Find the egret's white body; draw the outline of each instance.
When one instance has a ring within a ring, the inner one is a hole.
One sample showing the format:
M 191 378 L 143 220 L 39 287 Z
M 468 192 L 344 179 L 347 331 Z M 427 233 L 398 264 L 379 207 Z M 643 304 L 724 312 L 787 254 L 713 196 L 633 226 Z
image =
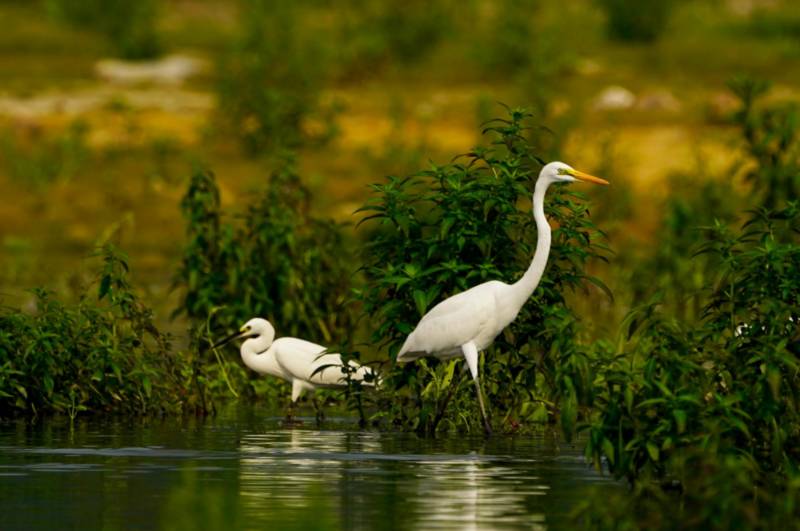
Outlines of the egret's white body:
M 292 402 L 295 403 L 305 391 L 314 391 L 317 387 L 330 388 L 347 386 L 347 377 L 341 355 L 336 353 L 327 353 L 326 347 L 304 340 L 291 337 L 275 338 L 275 329 L 266 319 L 254 318 L 247 322 L 238 333 L 217 344 L 219 345 L 236 338 L 246 338 L 240 348 L 241 357 L 245 365 L 255 372 L 284 379 L 292 384 Z M 367 376 L 373 374 L 372 369 L 358 365 L 353 360 L 348 363 L 354 370 L 350 377 L 353 381 L 360 381 L 364 385 L 374 385 L 374 379 Z
M 609 182 L 575 170 L 562 162 L 552 162 L 543 167 L 537 180 L 533 196 L 533 214 L 537 229 L 537 243 L 535 253 L 529 268 L 517 282 L 510 284 L 495 280 L 483 283 L 451 297 L 439 303 L 423 316 L 417 326 L 409 335 L 398 353 L 397 361 L 402 363 L 412 361 L 424 356 L 432 356 L 441 359 L 449 359 L 464 356 L 475 383 L 486 429 L 490 431 L 480 390 L 478 376 L 478 353 L 491 345 L 496 337 L 516 318 L 525 302 L 529 299 L 542 277 L 547 261 L 551 244 L 551 229 L 544 214 L 544 196 L 549 186 L 556 182 L 571 182 L 580 180 L 604 184 Z

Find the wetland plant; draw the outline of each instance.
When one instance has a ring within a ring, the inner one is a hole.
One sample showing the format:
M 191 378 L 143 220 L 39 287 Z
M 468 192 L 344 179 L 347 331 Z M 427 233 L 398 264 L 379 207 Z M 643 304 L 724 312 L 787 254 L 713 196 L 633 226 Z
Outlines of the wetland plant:
M 51 293 L 41 289 L 34 290 L 36 308 L 33 314 L 10 308 L 0 309 L 0 416 L 6 417 L 18 414 L 32 415 L 62 413 L 73 417 L 82 411 L 146 414 L 174 413 L 182 410 L 188 391 L 178 358 L 170 353 L 170 340 L 154 324 L 152 311 L 143 304 L 129 283 L 127 257 L 110 244 L 98 251 L 102 264 L 91 291 L 86 291 L 75 304 L 60 303 Z
M 176 313 L 184 313 L 198 324 L 208 321 L 205 327 L 217 337 L 225 335 L 256 315 L 278 324 L 280 335 L 306 338 L 324 344 L 343 344 L 351 340 L 356 317 L 348 307 L 353 267 L 347 258 L 348 246 L 340 225 L 335 222 L 314 216 L 310 204 L 310 195 L 291 163 L 287 162 L 279 170 L 272 173 L 266 187 L 257 193 L 235 222 L 224 221 L 218 186 L 212 172 L 196 171 L 181 204 L 187 223 L 187 241 L 181 266 L 174 283 L 182 292 L 182 302 Z M 252 382 L 237 362 L 231 371 L 238 372 L 241 382 Z
M 710 522 L 743 520 L 758 528 L 779 518 L 796 518 L 800 509 L 800 451 L 800 363 L 800 237 L 800 205 L 791 202 L 784 210 L 755 210 L 741 231 L 731 231 L 721 224 L 713 231 L 702 252 L 715 255 L 720 267 L 699 321 L 682 322 L 661 314 L 654 303 L 645 306 L 630 314 L 627 326 L 632 339 L 626 351 L 608 358 L 608 362 L 598 373 L 594 415 L 580 428 L 588 433 L 587 455 L 600 468 L 603 461 L 614 475 L 627 478 L 633 486 L 633 497 L 619 505 L 629 510 L 623 520 L 645 527 L 670 527 L 671 511 L 665 508 L 678 502 L 673 486 L 680 489 L 682 510 L 675 516 L 684 522 L 697 522 L 689 527 L 704 527 Z M 605 519 L 620 509 L 605 504 L 598 509 L 583 508 L 583 517 Z
M 606 466 L 615 476 L 627 478 L 633 487 L 630 495 L 613 503 L 592 497 L 577 510 L 580 521 L 597 528 L 701 528 L 716 527 L 777 528 L 800 517 L 800 246 L 800 214 L 796 186 L 798 158 L 795 109 L 786 105 L 757 105 L 768 85 L 740 78 L 731 84 L 743 105 L 734 118 L 744 137 L 746 178 L 752 188 L 750 208 L 739 230 L 728 226 L 739 221 L 730 207 L 716 210 L 722 196 L 716 191 L 684 200 L 693 206 L 682 214 L 678 199 L 671 211 L 673 229 L 694 222 L 706 223 L 701 231 L 668 231 L 674 241 L 663 254 L 663 263 L 686 263 L 679 268 L 654 268 L 676 275 L 702 273 L 694 282 L 663 283 L 663 294 L 633 310 L 626 320 L 627 337 L 618 351 L 597 352 L 597 358 L 607 360 L 596 369 L 594 411 L 579 428 L 587 434 L 586 454 L 598 468 Z M 692 300 L 696 310 L 684 312 L 674 302 L 679 296 Z M 721 219 L 703 219 L 710 211 L 728 213 Z M 694 246 L 694 259 L 686 256 Z

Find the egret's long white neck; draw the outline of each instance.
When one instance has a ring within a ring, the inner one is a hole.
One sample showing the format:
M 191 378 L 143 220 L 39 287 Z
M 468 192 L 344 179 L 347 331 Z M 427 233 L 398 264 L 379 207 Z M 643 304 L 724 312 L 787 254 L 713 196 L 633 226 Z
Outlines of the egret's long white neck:
M 544 197 L 550 182 L 540 178 L 536 184 L 533 196 L 533 214 L 537 229 L 537 243 L 535 253 L 531 263 L 525 274 L 517 282 L 512 285 L 512 304 L 519 310 L 530 297 L 541 280 L 548 258 L 551 245 L 551 229 L 544 214 Z
M 250 368 L 255 370 L 260 355 L 267 351 L 273 342 L 274 338 L 274 334 L 262 334 L 257 337 L 248 339 L 242 343 L 240 351 L 241 357 L 244 363 Z

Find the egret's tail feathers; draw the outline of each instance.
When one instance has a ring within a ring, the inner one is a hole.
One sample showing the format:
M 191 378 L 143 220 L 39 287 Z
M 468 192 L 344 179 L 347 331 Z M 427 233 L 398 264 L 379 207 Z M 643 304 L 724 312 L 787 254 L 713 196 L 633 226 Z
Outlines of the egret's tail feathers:
M 356 372 L 352 375 L 352 379 L 361 382 L 362 385 L 367 386 L 376 387 L 380 382 L 380 377 L 374 369 L 370 367 L 364 366 L 360 366 Z

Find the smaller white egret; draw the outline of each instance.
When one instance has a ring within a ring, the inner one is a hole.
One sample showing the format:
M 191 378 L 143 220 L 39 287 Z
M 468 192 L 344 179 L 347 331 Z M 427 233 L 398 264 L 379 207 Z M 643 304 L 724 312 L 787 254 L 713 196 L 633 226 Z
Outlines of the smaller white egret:
M 337 353 L 327 353 L 326 347 L 304 340 L 291 337 L 275 338 L 275 329 L 267 320 L 260 318 L 253 318 L 241 327 L 239 331 L 214 344 L 211 348 L 217 348 L 233 340 L 241 338 L 245 339 L 240 348 L 241 357 L 246 366 L 257 373 L 269 375 L 284 379 L 292 384 L 292 407 L 305 391 L 314 391 L 317 387 L 326 388 L 346 387 L 347 377 L 341 355 Z M 350 361 L 349 365 L 353 370 L 350 379 L 373 387 L 378 377 L 372 369 Z

